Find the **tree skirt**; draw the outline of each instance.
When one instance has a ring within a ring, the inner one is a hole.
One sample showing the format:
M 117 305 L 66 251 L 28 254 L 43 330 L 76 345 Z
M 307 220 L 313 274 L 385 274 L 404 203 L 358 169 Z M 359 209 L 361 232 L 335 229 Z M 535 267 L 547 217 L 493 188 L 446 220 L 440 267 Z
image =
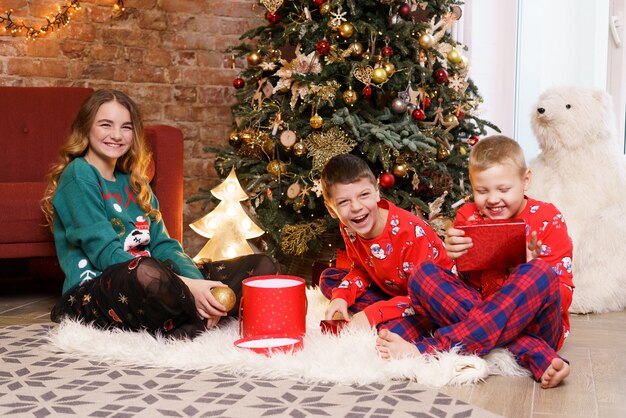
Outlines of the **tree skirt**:
M 408 380 L 434 387 L 477 383 L 490 375 L 529 376 L 528 372 L 516 363 L 511 353 L 504 349 L 496 349 L 486 356 L 463 355 L 454 350 L 437 354 L 390 360 L 382 360 L 375 349 L 376 331 L 361 331 L 344 329 L 339 336 L 322 333 L 319 325 L 328 300 L 316 289 L 307 289 L 308 308 L 307 317 L 307 332 L 303 342 L 303 349 L 295 352 L 277 352 L 267 356 L 248 350 L 235 347 L 233 343 L 239 339 L 239 326 L 236 320 L 226 320 L 218 327 L 208 331 L 191 341 L 180 341 L 154 337 L 145 332 L 131 332 L 116 330 L 101 330 L 77 321 L 65 320 L 48 334 L 53 351 L 82 356 L 101 361 L 152 367 L 164 367 L 185 370 L 200 370 L 207 369 L 267 379 L 293 379 L 302 381 L 349 384 L 387 383 L 397 380 Z

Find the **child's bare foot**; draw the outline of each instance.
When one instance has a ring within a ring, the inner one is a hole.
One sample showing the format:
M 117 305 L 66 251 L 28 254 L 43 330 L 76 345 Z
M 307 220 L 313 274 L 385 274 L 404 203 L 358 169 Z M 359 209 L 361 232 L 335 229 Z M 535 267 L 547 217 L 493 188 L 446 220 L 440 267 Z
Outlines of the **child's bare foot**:
M 569 375 L 570 371 L 570 365 L 559 357 L 552 359 L 551 364 L 541 377 L 541 387 L 545 389 L 547 388 L 551 388 L 556 386 Z
M 378 334 L 378 337 L 376 341 L 376 348 L 381 358 L 386 359 L 399 358 L 419 355 L 420 353 L 416 346 L 402 338 L 401 336 L 386 329 L 381 329 Z

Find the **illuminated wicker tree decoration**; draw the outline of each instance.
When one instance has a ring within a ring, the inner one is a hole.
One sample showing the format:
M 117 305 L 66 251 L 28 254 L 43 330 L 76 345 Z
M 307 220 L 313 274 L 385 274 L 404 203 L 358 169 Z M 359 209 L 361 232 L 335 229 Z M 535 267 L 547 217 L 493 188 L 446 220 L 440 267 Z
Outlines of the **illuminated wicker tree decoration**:
M 248 196 L 241 186 L 233 168 L 228 177 L 221 183 L 210 191 L 220 202 L 212 211 L 190 225 L 195 232 L 209 239 L 207 243 L 194 258 L 195 262 L 224 260 L 255 253 L 247 240 L 263 235 L 264 231 L 253 222 L 241 205 L 241 201 L 247 200 Z

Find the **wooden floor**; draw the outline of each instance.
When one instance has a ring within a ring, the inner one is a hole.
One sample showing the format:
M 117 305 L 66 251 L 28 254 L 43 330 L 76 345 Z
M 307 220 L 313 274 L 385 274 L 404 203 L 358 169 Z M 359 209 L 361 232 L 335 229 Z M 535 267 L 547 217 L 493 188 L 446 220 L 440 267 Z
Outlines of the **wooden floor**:
M 561 352 L 571 363 L 572 373 L 561 387 L 543 391 L 531 378 L 513 378 L 491 377 L 481 384 L 474 386 L 442 388 L 445 394 L 507 417 L 527 417 L 546 418 L 550 417 L 621 418 L 626 417 L 626 311 L 597 315 L 575 315 L 572 319 L 572 333 Z M 49 312 L 57 297 L 61 284 L 52 282 L 35 282 L 30 279 L 0 278 L 0 326 L 49 322 Z

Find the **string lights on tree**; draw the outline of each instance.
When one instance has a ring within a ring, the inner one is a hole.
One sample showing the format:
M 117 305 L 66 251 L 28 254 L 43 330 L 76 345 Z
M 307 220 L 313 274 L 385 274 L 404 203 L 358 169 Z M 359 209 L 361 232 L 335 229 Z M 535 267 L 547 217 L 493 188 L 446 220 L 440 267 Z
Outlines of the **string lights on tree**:
M 19 35 L 24 34 L 28 40 L 35 40 L 48 34 L 66 27 L 69 23 L 73 14 L 81 9 L 80 4 L 78 0 L 71 0 L 63 6 L 59 6 L 57 12 L 45 17 L 46 23 L 37 28 L 26 24 L 23 20 L 17 21 L 12 17 L 13 10 L 11 9 L 0 15 L 0 25 L 4 25 L 4 31 L 9 32 L 14 35 Z M 118 17 L 125 9 L 123 0 L 117 0 L 112 7 L 112 15 Z

